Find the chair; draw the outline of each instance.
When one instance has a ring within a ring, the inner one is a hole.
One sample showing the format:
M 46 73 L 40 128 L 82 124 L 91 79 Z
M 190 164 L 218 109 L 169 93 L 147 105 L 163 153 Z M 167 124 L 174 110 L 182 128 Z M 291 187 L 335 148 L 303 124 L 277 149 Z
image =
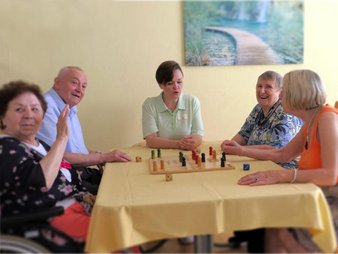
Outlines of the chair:
M 335 108 L 337 108 L 338 110 L 338 101 L 336 101 L 335 104 Z
M 61 215 L 64 211 L 63 207 L 52 207 L 52 208 L 31 213 L 10 216 L 8 217 L 1 217 L 0 223 L 1 227 L 0 248 L 0 253 L 45 253 L 66 252 L 70 253 L 77 252 L 83 252 L 83 244 L 76 243 L 73 239 L 48 224 L 48 219 L 55 216 Z M 56 244 L 50 239 L 57 238 L 64 244 L 60 245 Z

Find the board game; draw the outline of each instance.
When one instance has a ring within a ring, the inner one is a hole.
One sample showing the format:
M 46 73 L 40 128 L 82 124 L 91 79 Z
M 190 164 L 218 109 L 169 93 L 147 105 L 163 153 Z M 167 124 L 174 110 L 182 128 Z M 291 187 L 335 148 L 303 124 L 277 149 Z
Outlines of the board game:
M 151 174 L 163 174 L 180 173 L 203 172 L 219 170 L 223 170 L 236 169 L 231 163 L 226 161 L 224 157 L 222 163 L 222 157 L 216 155 L 204 157 L 203 163 L 199 154 L 192 155 L 192 156 L 185 154 L 186 155 L 174 156 L 166 156 L 154 158 L 149 158 L 149 168 Z M 184 156 L 185 163 L 181 162 Z

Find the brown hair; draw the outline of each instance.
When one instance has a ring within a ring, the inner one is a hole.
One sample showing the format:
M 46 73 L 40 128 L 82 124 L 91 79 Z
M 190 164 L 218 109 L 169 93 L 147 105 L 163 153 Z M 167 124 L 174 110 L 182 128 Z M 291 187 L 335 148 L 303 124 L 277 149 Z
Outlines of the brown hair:
M 183 76 L 183 72 L 180 66 L 177 62 L 173 61 L 169 60 L 171 61 L 166 61 L 160 64 L 156 72 L 156 75 L 155 75 L 157 82 L 159 85 L 164 84 L 168 82 L 172 81 L 174 71 L 176 70 L 180 70 Z
M 1 119 L 2 118 L 3 118 L 7 110 L 9 102 L 20 95 L 27 92 L 30 93 L 34 94 L 36 96 L 40 103 L 44 113 L 46 112 L 47 108 L 47 104 L 44 98 L 38 85 L 32 83 L 32 84 L 28 83 L 24 81 L 13 81 L 8 83 L 4 84 L 0 90 L 0 129 L 4 129 L 5 127 Z

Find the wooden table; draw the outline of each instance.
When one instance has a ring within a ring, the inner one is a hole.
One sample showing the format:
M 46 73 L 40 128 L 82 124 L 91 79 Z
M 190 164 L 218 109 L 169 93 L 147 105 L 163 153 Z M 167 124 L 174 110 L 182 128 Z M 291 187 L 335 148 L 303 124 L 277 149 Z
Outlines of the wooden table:
M 258 161 L 250 158 L 228 155 L 227 158 L 236 169 L 204 172 L 173 174 L 173 181 L 165 181 L 165 175 L 150 175 L 149 170 L 149 160 L 152 151 L 142 144 L 120 150 L 127 152 L 134 158 L 139 155 L 143 162 L 113 163 L 107 164 L 104 173 L 95 205 L 93 211 L 86 247 L 86 252 L 109 252 L 155 240 L 190 236 L 209 235 L 236 230 L 246 230 L 265 227 L 302 227 L 309 228 L 314 234 L 314 239 L 325 252 L 332 252 L 336 247 L 336 239 L 331 218 L 331 214 L 321 189 L 312 184 L 279 184 L 253 187 L 247 186 L 241 186 L 237 184 L 238 179 L 249 172 L 264 170 L 281 169 L 278 165 L 270 161 Z M 207 152 L 209 146 L 215 147 L 219 152 L 220 142 L 204 142 L 201 147 L 201 151 Z M 169 156 L 178 154 L 178 150 L 162 149 L 161 156 Z M 243 171 L 243 163 L 250 163 L 250 171 Z

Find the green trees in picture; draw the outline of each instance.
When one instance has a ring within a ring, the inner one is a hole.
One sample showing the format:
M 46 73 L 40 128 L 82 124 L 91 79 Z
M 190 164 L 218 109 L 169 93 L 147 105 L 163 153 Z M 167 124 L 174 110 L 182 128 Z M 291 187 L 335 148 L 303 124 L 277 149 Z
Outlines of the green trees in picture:
M 193 66 L 245 65 L 272 64 L 298 64 L 303 62 L 303 0 L 265 0 L 249 1 L 238 0 L 236 1 L 184 1 L 185 64 Z

